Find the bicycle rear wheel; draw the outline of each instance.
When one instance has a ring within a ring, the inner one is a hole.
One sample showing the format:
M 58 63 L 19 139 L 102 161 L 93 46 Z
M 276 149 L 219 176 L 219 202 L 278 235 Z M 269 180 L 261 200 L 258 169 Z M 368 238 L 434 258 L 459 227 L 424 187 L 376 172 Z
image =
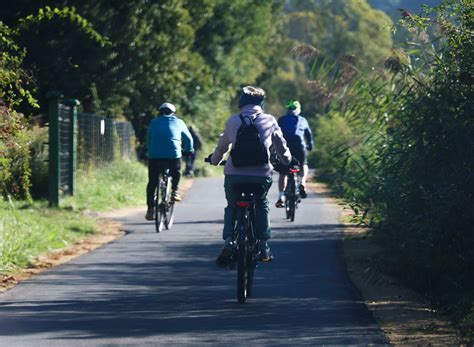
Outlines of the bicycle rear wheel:
M 288 219 L 293 222 L 295 218 L 296 200 L 296 191 L 295 180 L 293 179 L 289 179 L 288 182 L 288 187 L 287 189 L 288 193 L 286 203 L 287 203 L 286 207 L 287 211 L 287 219 Z
M 239 303 L 245 303 L 247 296 L 247 279 L 248 274 L 247 269 L 247 258 L 246 245 L 245 241 L 239 240 L 238 244 L 237 269 L 237 298 Z
M 254 277 L 254 272 L 256 265 L 256 259 L 254 255 L 255 251 L 247 253 L 247 277 L 246 290 L 247 288 L 246 294 L 246 298 L 247 298 L 251 297 L 252 293 Z

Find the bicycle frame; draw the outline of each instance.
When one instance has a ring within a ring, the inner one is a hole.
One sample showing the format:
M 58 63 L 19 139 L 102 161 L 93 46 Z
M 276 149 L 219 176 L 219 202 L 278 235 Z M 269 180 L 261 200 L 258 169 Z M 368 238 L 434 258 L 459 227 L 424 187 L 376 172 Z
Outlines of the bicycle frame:
M 254 270 L 257 264 L 259 252 L 259 242 L 256 234 L 255 221 L 255 203 L 253 194 L 243 193 L 236 203 L 236 225 L 234 231 L 234 238 L 237 244 L 236 250 L 237 256 L 237 298 L 239 303 L 245 303 L 247 298 L 251 296 L 252 292 Z
M 285 192 L 286 199 L 285 202 L 285 206 L 286 218 L 293 222 L 295 218 L 295 211 L 299 202 L 299 187 L 298 180 L 300 168 L 290 168 L 287 174 L 287 182 Z
M 254 271 L 257 265 L 259 254 L 259 242 L 255 225 L 255 193 L 261 187 L 251 187 L 246 184 L 244 184 L 239 187 L 234 187 L 239 193 L 239 197 L 236 202 L 236 208 L 234 220 L 235 224 L 233 238 L 234 252 L 233 261 L 237 260 L 237 299 L 239 303 L 245 303 L 247 298 L 251 296 L 253 283 Z M 210 158 L 206 158 L 204 162 L 210 162 Z M 225 161 L 219 164 L 224 165 Z
M 168 168 L 162 175 L 157 189 L 158 189 L 157 193 L 155 197 L 155 224 L 157 232 L 161 232 L 163 228 L 170 229 L 173 223 L 173 219 L 174 203 L 170 199 L 170 189 L 171 179 Z

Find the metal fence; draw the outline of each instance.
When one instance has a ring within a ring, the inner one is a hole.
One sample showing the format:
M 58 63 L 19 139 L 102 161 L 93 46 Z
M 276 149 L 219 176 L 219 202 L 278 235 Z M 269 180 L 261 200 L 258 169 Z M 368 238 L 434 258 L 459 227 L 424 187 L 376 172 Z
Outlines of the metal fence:
M 78 113 L 78 163 L 80 167 L 88 166 L 92 165 L 97 166 L 103 163 L 109 162 L 114 160 L 114 127 L 113 120 L 108 117 L 82 113 Z
M 49 121 L 49 197 L 50 205 L 57 206 L 61 197 L 68 194 L 74 196 L 75 186 L 76 167 L 85 168 L 111 162 L 117 159 L 131 158 L 135 157 L 134 145 L 135 141 L 135 132 L 130 122 L 117 122 L 111 117 L 76 112 L 79 101 L 75 100 L 61 101 L 61 94 L 52 92 L 49 96 L 49 109 L 48 113 Z

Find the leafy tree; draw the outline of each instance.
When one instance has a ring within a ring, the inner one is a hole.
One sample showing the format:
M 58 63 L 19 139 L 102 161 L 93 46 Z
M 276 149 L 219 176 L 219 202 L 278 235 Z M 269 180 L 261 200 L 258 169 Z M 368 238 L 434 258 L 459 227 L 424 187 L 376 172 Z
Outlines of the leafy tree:
M 203 120 L 209 124 L 210 133 L 216 134 L 229 110 L 229 103 L 240 84 L 254 83 L 263 72 L 272 51 L 272 40 L 276 35 L 273 20 L 281 5 L 272 1 L 261 1 L 255 4 L 247 0 L 230 2 L 218 0 L 180 1 L 159 1 L 151 3 L 144 0 L 136 0 L 125 3 L 88 1 L 56 0 L 50 2 L 56 6 L 75 6 L 77 12 L 93 24 L 95 29 L 110 40 L 111 44 L 103 46 L 85 38 L 84 33 L 54 19 L 44 25 L 30 28 L 21 35 L 21 42 L 30 52 L 25 61 L 26 68 L 34 72 L 39 86 L 38 98 L 47 90 L 59 89 L 66 95 L 80 98 L 85 110 L 113 114 L 125 114 L 134 124 L 138 131 L 146 122 L 146 118 L 156 113 L 157 106 L 167 99 L 177 104 L 181 114 L 192 115 L 194 121 Z M 17 17 L 36 11 L 37 4 L 20 0 L 18 5 L 12 6 L 0 16 L 13 23 L 17 23 Z
M 38 107 L 36 100 L 30 91 L 31 78 L 23 68 L 24 59 L 27 55 L 25 49 L 18 45 L 17 40 L 22 31 L 45 21 L 52 20 L 59 18 L 80 26 L 83 31 L 97 40 L 103 39 L 95 32 L 88 22 L 78 15 L 73 9 L 65 8 L 60 10 L 46 7 L 39 10 L 37 15 L 31 15 L 19 20 L 16 27 L 12 29 L 0 20 L 0 155 L 0 193 L 6 198 L 12 196 L 21 198 L 30 199 L 30 185 L 31 172 L 30 163 L 31 155 L 29 147 L 32 139 L 28 131 L 24 115 L 13 110 L 23 105 Z
M 377 64 L 389 54 L 392 47 L 392 41 L 390 29 L 392 21 L 384 12 L 376 10 L 370 7 L 366 0 L 348 0 L 299 1 L 293 0 L 288 19 L 288 35 L 301 42 L 311 45 L 324 54 L 336 59 L 349 55 L 356 57 L 362 67 L 369 69 Z
M 304 1 L 294 0 L 286 2 L 285 9 L 286 16 L 281 20 L 282 39 L 278 42 L 277 56 L 272 59 L 274 68 L 265 74 L 266 78 L 263 83 L 270 94 L 269 99 L 276 102 L 270 102 L 270 110 L 276 114 L 284 112 L 282 106 L 288 98 L 298 98 L 303 104 L 303 111 L 315 128 L 316 124 L 316 116 L 327 112 L 327 106 L 325 101 L 319 97 L 321 85 L 314 81 L 307 81 L 306 75 L 316 68 L 324 61 L 324 56 L 333 59 L 345 59 L 356 65 L 357 69 L 370 71 L 371 66 L 378 65 L 386 56 L 390 55 L 392 44 L 390 29 L 391 19 L 382 12 L 374 10 L 365 1 Z
M 235 97 L 238 89 L 241 85 L 256 83 L 265 73 L 271 64 L 272 59 L 278 52 L 278 42 L 280 35 L 278 29 L 282 7 L 282 3 L 268 0 L 256 2 L 245 0 L 234 1 L 230 3 L 224 0 L 217 0 L 211 16 L 205 22 L 201 29 L 197 30 L 194 49 L 203 59 L 208 68 L 204 71 L 208 82 L 204 87 L 199 89 L 189 101 L 188 106 L 191 114 L 195 114 L 202 122 L 211 138 L 216 136 L 222 129 L 224 123 L 230 113 L 235 111 L 236 105 Z
M 398 9 L 403 9 L 417 13 L 421 11 L 424 4 L 425 6 L 433 7 L 439 5 L 443 0 L 369 0 L 369 3 L 375 8 L 380 9 L 388 13 L 397 19 L 399 13 Z
M 473 87 L 474 50 L 472 1 L 446 1 L 434 10 L 428 9 L 420 15 L 406 14 L 403 22 L 408 31 L 416 36 L 430 29 L 438 35 L 422 45 L 408 46 L 406 51 L 398 51 L 385 62 L 391 73 L 379 69 L 369 75 L 358 74 L 347 80 L 342 77 L 349 64 L 340 60 L 320 66 L 313 71 L 313 77 L 329 90 L 330 111 L 319 123 L 317 135 L 329 141 L 317 143 L 320 165 L 324 165 L 324 171 L 336 184 L 363 221 L 373 223 L 376 239 L 385 251 L 380 259 L 388 270 L 431 297 L 447 311 L 452 313 L 464 332 L 472 336 L 473 282 L 474 241 L 472 230 L 474 211 L 474 184 L 472 172 L 474 156 Z

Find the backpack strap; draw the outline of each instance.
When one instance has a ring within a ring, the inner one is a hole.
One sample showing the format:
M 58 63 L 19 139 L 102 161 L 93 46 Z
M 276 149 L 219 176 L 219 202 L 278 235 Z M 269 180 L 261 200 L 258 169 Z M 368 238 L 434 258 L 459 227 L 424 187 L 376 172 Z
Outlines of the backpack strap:
M 248 126 L 254 123 L 253 122 L 253 121 L 251 117 L 249 116 L 244 116 L 241 114 L 239 114 L 239 117 L 243 125 Z M 248 125 L 246 121 L 244 120 L 247 119 L 249 120 L 249 124 Z M 257 113 L 256 117 L 257 117 L 262 113 Z

